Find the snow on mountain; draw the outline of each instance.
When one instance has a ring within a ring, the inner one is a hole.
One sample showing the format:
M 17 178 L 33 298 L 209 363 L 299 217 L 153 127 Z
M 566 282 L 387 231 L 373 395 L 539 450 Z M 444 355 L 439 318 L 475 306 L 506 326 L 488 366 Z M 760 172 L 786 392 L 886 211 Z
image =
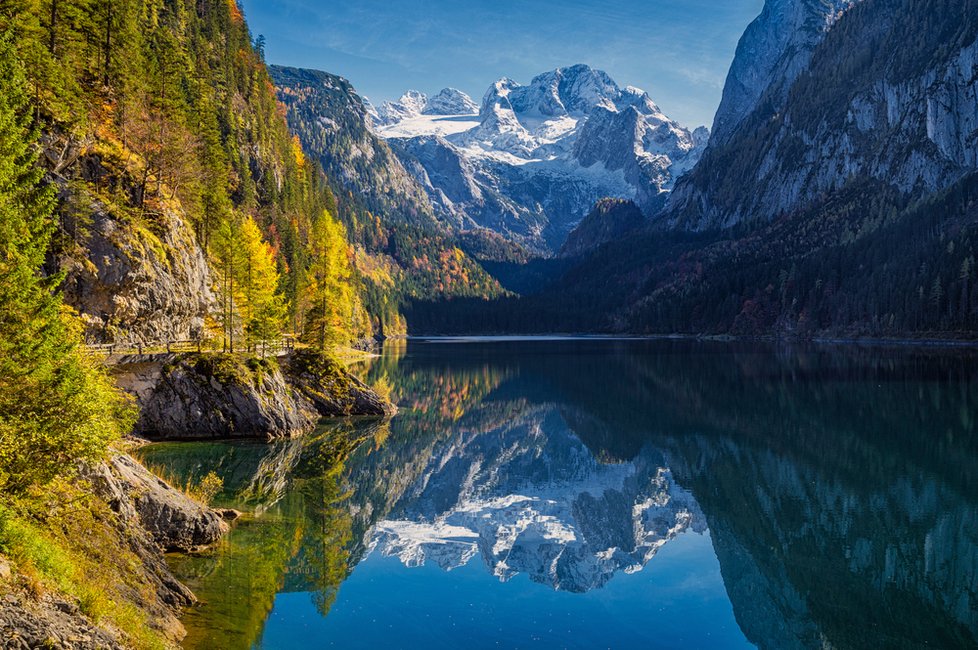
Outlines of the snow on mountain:
M 532 580 L 562 591 L 583 592 L 605 585 L 617 572 L 639 572 L 664 544 L 686 531 L 705 532 L 705 519 L 691 494 L 677 484 L 657 453 L 649 450 L 627 464 L 602 464 L 561 420 L 556 407 L 550 407 L 532 418 L 490 432 L 462 434 L 434 453 L 425 470 L 388 518 L 375 527 L 371 545 L 382 554 L 399 558 L 406 566 L 420 566 L 430 562 L 448 570 L 464 565 L 478 555 L 501 582 L 523 572 Z
M 428 100 L 422 111 L 426 115 L 438 115 L 447 116 L 470 115 L 478 111 L 478 105 L 465 93 L 453 88 L 446 88 Z
M 385 102 L 374 111 L 375 123 L 383 126 L 397 123 L 404 120 L 420 116 L 428 103 L 428 97 L 423 93 L 410 89 L 395 102 Z
M 427 188 L 435 207 L 453 220 L 467 220 L 474 227 L 489 227 L 545 255 L 557 251 L 575 225 L 587 214 L 598 199 L 610 196 L 634 200 L 647 214 L 659 211 L 676 178 L 693 167 L 706 141 L 705 127 L 693 133 L 664 115 L 645 92 L 632 86 L 621 88 L 605 73 L 582 64 L 538 74 L 527 86 L 505 77 L 491 84 L 478 108 L 465 94 L 448 89 L 428 101 L 421 93 L 409 92 L 397 102 L 378 108 L 377 133 L 390 141 L 393 148 L 409 157 L 404 163 Z M 481 199 L 472 202 L 446 201 L 454 188 L 479 184 Z M 439 155 L 418 155 L 419 151 L 432 153 L 436 147 Z M 453 160 L 464 159 L 466 172 Z M 467 173 L 466 179 L 452 174 Z

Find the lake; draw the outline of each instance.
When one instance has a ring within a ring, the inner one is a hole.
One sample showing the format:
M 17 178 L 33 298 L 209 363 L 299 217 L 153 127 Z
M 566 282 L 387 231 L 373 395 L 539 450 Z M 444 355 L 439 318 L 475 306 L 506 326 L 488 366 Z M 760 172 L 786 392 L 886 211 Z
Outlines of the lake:
M 172 556 L 171 565 L 202 601 L 185 616 L 188 648 L 828 648 L 966 648 L 978 645 L 978 357 L 968 350 L 595 339 L 489 340 L 444 339 L 392 342 L 365 372 L 369 381 L 387 384 L 401 411 L 391 422 L 346 421 L 324 424 L 311 436 L 272 443 L 181 443 L 150 445 L 141 451 L 144 461 L 182 484 L 193 484 L 213 470 L 225 481 L 216 502 L 248 512 L 224 543 L 200 556 Z

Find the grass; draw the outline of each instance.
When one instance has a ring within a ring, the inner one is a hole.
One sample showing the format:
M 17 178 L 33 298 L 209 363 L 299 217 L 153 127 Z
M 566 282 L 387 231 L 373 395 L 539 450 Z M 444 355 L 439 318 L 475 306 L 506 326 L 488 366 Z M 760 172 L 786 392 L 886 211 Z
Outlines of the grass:
M 15 501 L 5 500 L 0 506 L 0 553 L 12 562 L 17 578 L 16 584 L 35 600 L 47 593 L 55 593 L 77 604 L 81 612 L 102 628 L 120 630 L 125 643 L 139 650 L 160 650 L 171 647 L 161 633 L 151 627 L 149 614 L 133 601 L 133 593 L 145 598 L 156 591 L 139 558 L 130 551 L 124 532 L 114 525 L 116 516 L 106 505 L 90 495 L 79 485 L 61 482 L 44 494 Z
M 165 467 L 143 463 L 146 469 L 154 475 L 196 502 L 209 506 L 213 504 L 215 498 L 224 490 L 224 482 L 222 478 L 212 471 L 202 477 L 196 481 L 191 478 L 183 480 Z

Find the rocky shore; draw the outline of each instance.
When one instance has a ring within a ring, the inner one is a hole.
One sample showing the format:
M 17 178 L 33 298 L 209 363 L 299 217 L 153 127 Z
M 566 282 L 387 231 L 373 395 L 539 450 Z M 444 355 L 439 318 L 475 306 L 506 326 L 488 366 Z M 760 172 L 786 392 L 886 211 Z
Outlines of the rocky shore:
M 135 559 L 127 571 L 133 576 L 132 585 L 117 585 L 122 598 L 118 605 L 133 607 L 144 613 L 154 628 L 172 643 L 178 643 L 186 633 L 178 618 L 184 608 L 197 602 L 194 594 L 172 575 L 163 555 L 169 551 L 192 552 L 219 541 L 230 529 L 223 513 L 203 506 L 151 473 L 129 455 L 117 453 L 102 463 L 81 468 L 77 481 L 109 506 L 103 534 L 105 543 L 122 545 L 120 551 Z M 84 614 L 80 603 L 64 594 L 48 590 L 37 593 L 29 577 L 20 574 L 15 564 L 0 556 L 0 648 L 116 649 L 130 646 L 125 637 L 126 630 L 104 628 Z
M 297 351 L 283 358 L 247 359 L 239 356 L 213 353 L 169 355 L 164 358 L 149 360 L 138 358 L 116 365 L 113 370 L 118 385 L 135 397 L 141 412 L 134 433 L 151 440 L 247 438 L 271 439 L 296 436 L 311 431 L 321 417 L 375 416 L 381 417 L 393 414 L 393 406 L 334 360 L 313 351 Z

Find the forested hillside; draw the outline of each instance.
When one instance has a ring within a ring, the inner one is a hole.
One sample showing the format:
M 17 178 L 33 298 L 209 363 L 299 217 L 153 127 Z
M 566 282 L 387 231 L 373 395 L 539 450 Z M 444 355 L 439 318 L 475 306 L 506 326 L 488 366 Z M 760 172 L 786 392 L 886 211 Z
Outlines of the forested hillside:
M 49 268 L 66 270 L 65 297 L 83 315 L 88 340 L 154 344 L 167 339 L 202 338 L 220 340 L 224 346 L 276 336 L 281 330 L 302 334 L 313 321 L 324 318 L 337 339 L 362 336 L 369 328 L 331 192 L 316 163 L 307 160 L 279 110 L 260 47 L 255 48 L 243 17 L 234 0 L 32 0 L 4 3 L 0 20 L 27 72 L 36 125 L 42 130 L 43 162 L 49 178 L 58 188 L 58 227 Z
M 290 133 L 267 72 L 260 43 L 254 43 L 235 0 L 0 0 L 0 598 L 0 645 L 11 639 L 21 647 L 170 648 L 184 633 L 177 616 L 196 598 L 169 573 L 162 550 L 214 543 L 229 528 L 217 514 L 160 481 L 127 457 L 122 440 L 137 417 L 131 401 L 116 389 L 85 342 L 158 349 L 178 340 L 195 342 L 216 368 L 245 367 L 245 356 L 210 354 L 206 351 L 264 352 L 266 344 L 294 334 L 321 350 L 368 335 L 380 324 L 363 307 L 363 289 L 329 183 Z M 144 499 L 160 499 L 151 506 L 169 526 L 207 538 L 174 545 L 145 518 Z M 280 373 L 276 361 L 250 359 L 249 365 L 267 374 Z M 328 364 L 334 389 L 349 378 Z

